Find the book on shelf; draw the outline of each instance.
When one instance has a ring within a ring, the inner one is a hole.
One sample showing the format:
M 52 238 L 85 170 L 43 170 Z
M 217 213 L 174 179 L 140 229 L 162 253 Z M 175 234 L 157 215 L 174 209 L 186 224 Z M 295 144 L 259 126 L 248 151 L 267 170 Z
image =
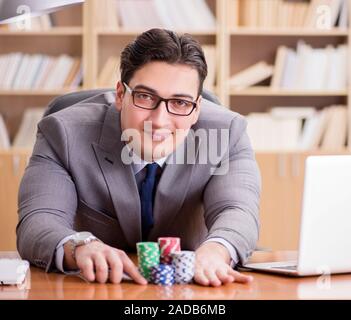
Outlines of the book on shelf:
M 294 27 L 299 28 L 306 28 L 324 30 L 329 30 L 335 27 L 348 28 L 348 0 L 313 0 L 309 1 L 301 0 L 239 0 L 239 13 L 240 17 L 238 25 L 247 27 L 274 28 L 290 28 Z M 235 15 L 234 11 L 231 15 Z
M 283 76 L 285 66 L 287 69 L 288 65 L 288 59 L 292 59 L 288 57 L 290 51 L 291 52 L 293 51 L 285 46 L 279 46 L 277 51 L 275 60 L 273 73 L 271 83 L 271 88 L 276 89 L 280 88 L 281 84 L 282 82 L 283 84 Z
M 339 11 L 343 8 L 342 4 L 344 0 L 311 0 L 306 17 L 304 22 L 304 26 L 309 28 L 324 29 L 330 29 L 334 27 L 341 12 Z
M 3 149 L 9 149 L 10 147 L 10 140 L 7 128 L 3 117 L 1 113 L 0 116 L 0 148 Z
M 117 21 L 119 22 L 121 29 L 132 30 L 143 30 L 155 27 L 160 27 L 175 30 L 199 31 L 216 30 L 216 20 L 213 13 L 205 0 L 194 0 L 190 1 L 186 0 L 140 0 L 136 1 L 132 0 L 117 0 L 117 9 L 113 11 L 118 14 Z
M 240 23 L 240 22 L 242 18 L 243 17 L 241 8 L 239 4 L 239 1 L 228 1 L 227 4 L 228 4 L 227 11 L 229 14 L 227 17 L 227 27 L 230 28 L 234 28 L 242 23 Z
M 254 27 L 258 26 L 258 0 L 246 1 L 240 0 L 239 5 L 239 22 L 238 20 L 239 25 L 246 26 Z M 230 16 L 234 14 L 235 13 L 230 13 Z M 237 10 L 237 7 L 232 9 Z M 230 2 L 236 2 L 234 1 L 230 0 L 232 1 Z
M 274 21 L 275 16 L 273 15 L 273 11 L 274 5 L 276 1 L 275 0 L 267 2 L 265 1 L 258 1 L 258 22 L 257 20 L 258 26 L 265 28 L 275 24 Z
M 106 61 L 97 79 L 97 86 L 101 88 L 113 88 L 117 85 L 116 84 L 120 79 L 120 74 L 119 70 L 120 62 L 120 57 L 116 56 L 110 56 Z
M 300 149 L 302 150 L 319 149 L 326 129 L 327 124 L 330 118 L 330 108 L 326 107 L 319 111 L 313 116 L 310 118 L 306 119 L 300 140 Z
M 20 21 L 8 24 L 0 25 L 0 30 L 15 31 L 43 31 L 52 29 L 54 26 L 53 20 L 50 14 L 43 14 L 43 15 L 32 17 L 27 20 Z
M 270 86 L 273 89 L 304 90 L 309 91 L 346 90 L 348 79 L 347 67 L 348 63 L 348 49 L 346 44 L 341 44 L 336 47 L 329 45 L 324 48 L 314 48 L 300 40 L 298 42 L 296 51 L 290 48 L 283 46 L 279 46 L 276 55 L 274 69 L 272 79 Z
M 41 54 L 29 54 L 16 52 L 3 55 L 0 55 L 0 89 L 7 90 L 45 90 L 65 88 L 76 88 L 82 83 L 82 65 L 80 57 L 71 57 L 64 54 L 57 57 L 53 57 Z
M 269 78 L 273 75 L 274 67 L 266 62 L 264 61 L 260 61 L 231 76 L 228 83 L 231 88 L 240 89 L 244 89 L 259 83 Z
M 343 106 L 331 106 L 330 109 L 330 116 L 326 126 L 325 133 L 322 141 L 321 142 L 321 150 L 339 150 L 345 148 L 346 143 L 347 139 L 347 125 L 348 127 L 347 118 L 347 108 Z
M 343 0 L 341 5 L 340 14 L 339 18 L 338 25 L 340 28 L 346 29 L 348 28 L 348 24 L 349 6 L 349 1 L 345 0 Z
M 272 151 L 283 150 L 287 151 L 292 150 L 296 150 L 298 146 L 298 141 L 301 130 L 301 122 L 299 119 L 291 118 L 277 118 L 269 113 L 252 113 L 247 116 L 247 132 L 251 140 L 252 146 L 255 151 Z
M 250 138 L 253 148 L 257 151 L 302 151 L 319 149 L 328 151 L 345 149 L 347 141 L 348 127 L 347 114 L 347 110 L 346 106 L 331 106 L 318 110 L 313 107 L 273 107 L 267 112 L 258 113 L 254 112 L 247 115 L 247 132 Z
M 19 129 L 14 138 L 12 146 L 18 148 L 33 148 L 35 143 L 37 130 L 37 126 L 44 114 L 45 108 L 36 107 L 38 108 L 29 108 L 25 110 Z
M 213 45 L 202 45 L 202 48 L 204 52 L 205 58 L 206 59 L 208 72 L 204 82 L 204 88 L 210 91 L 215 91 L 216 79 L 216 70 L 217 62 L 216 47 Z
M 118 30 L 120 25 L 120 22 L 118 18 L 118 12 L 116 0 L 99 0 L 98 3 L 98 7 L 95 13 L 95 15 L 96 25 L 101 28 L 106 28 L 111 29 Z
M 316 107 L 300 106 L 294 106 L 284 107 L 274 106 L 276 107 L 270 107 L 269 112 L 273 117 L 278 118 L 291 118 L 306 119 L 310 118 L 315 115 L 316 111 Z
M 297 47 L 297 65 L 295 81 L 293 89 L 302 90 L 321 90 L 326 89 L 325 85 L 326 81 L 329 76 L 328 71 L 328 64 L 327 50 L 318 48 L 314 49 L 310 46 L 299 40 Z

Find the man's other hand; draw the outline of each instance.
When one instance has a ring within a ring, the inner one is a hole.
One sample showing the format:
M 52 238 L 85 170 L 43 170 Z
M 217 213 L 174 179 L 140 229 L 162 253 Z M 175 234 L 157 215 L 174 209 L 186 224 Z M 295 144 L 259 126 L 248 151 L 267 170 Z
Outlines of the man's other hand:
M 212 285 L 213 286 L 219 286 L 223 284 L 234 282 L 244 283 L 248 283 L 252 281 L 253 277 L 242 274 L 230 267 L 230 256 L 228 251 L 222 244 L 214 242 L 207 242 L 200 246 L 195 252 L 196 256 L 195 263 L 195 273 L 194 280 L 199 284 L 206 286 Z
M 122 280 L 123 272 L 125 272 L 137 283 L 143 285 L 147 284 L 147 280 L 141 275 L 138 269 L 132 261 L 123 250 L 117 249 L 98 241 L 93 241 L 93 242 L 77 247 L 75 253 L 76 261 L 74 261 L 71 251 L 70 244 L 66 243 L 64 246 L 65 255 L 64 260 L 64 265 L 65 269 L 79 269 L 86 280 L 92 282 L 96 281 L 100 283 L 106 283 L 109 279 L 111 283 L 119 284 Z

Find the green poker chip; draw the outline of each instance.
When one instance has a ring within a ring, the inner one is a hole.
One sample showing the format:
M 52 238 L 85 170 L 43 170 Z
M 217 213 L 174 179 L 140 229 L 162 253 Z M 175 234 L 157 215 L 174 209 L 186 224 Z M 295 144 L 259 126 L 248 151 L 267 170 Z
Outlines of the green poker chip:
M 138 266 L 141 274 L 149 281 L 150 281 L 151 277 L 151 268 L 160 264 L 160 251 L 159 246 L 157 242 L 138 242 L 136 245 L 137 249 L 138 261 Z

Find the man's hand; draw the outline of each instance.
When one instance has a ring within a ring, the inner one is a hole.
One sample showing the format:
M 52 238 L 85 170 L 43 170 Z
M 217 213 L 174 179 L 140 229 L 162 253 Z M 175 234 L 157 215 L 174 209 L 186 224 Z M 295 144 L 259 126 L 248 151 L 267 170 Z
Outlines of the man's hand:
M 234 282 L 247 283 L 252 281 L 253 277 L 244 275 L 235 270 L 230 267 L 230 256 L 228 251 L 222 244 L 214 242 L 207 242 L 199 247 L 196 251 L 195 270 L 195 274 L 194 278 L 197 283 L 206 286 L 210 285 L 215 286 L 219 286 L 223 284 Z
M 80 269 L 83 276 L 90 282 L 96 281 L 100 283 L 104 283 L 108 281 L 108 279 L 113 283 L 117 284 L 121 282 L 123 273 L 124 270 L 136 283 L 144 285 L 147 284 L 147 280 L 140 274 L 137 268 L 124 251 L 111 247 L 99 241 L 93 241 L 93 242 L 77 247 L 75 253 L 76 261 L 73 259 L 69 243 L 64 244 L 64 250 L 65 254 L 64 259 L 64 268 L 72 270 L 76 269 Z

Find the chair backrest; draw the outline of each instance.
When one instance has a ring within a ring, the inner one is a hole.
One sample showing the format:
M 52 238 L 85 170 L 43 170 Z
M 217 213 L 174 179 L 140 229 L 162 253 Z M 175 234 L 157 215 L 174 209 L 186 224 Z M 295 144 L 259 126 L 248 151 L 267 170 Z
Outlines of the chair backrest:
M 77 103 L 85 101 L 97 96 L 94 102 L 111 103 L 111 95 L 114 95 L 115 90 L 110 88 L 106 89 L 84 90 L 82 91 L 69 93 L 61 96 L 57 97 L 50 102 L 44 114 L 44 117 L 48 115 L 56 112 L 73 105 Z M 203 98 L 212 102 L 216 104 L 220 104 L 219 99 L 211 92 L 207 90 L 203 90 L 202 94 Z M 103 92 L 106 95 L 102 95 Z

